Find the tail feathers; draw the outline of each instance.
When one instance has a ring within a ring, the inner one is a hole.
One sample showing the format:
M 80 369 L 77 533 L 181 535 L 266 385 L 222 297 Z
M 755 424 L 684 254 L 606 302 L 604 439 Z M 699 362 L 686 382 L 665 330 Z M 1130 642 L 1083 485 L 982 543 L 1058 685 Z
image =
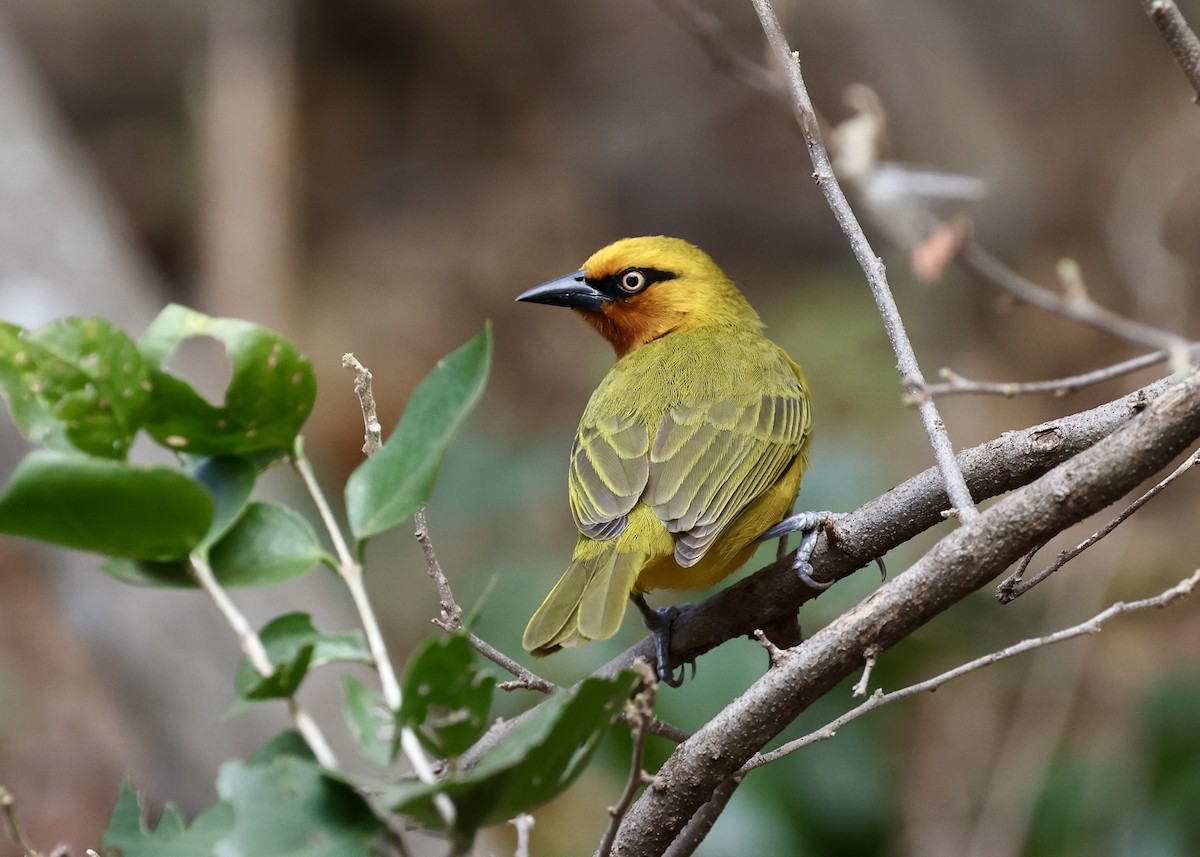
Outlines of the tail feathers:
M 638 572 L 646 559 L 642 554 L 606 550 L 591 558 L 575 558 L 528 623 L 523 636 L 523 647 L 536 656 L 547 655 L 563 647 L 578 647 L 593 639 L 607 639 L 615 634 L 620 625 Z

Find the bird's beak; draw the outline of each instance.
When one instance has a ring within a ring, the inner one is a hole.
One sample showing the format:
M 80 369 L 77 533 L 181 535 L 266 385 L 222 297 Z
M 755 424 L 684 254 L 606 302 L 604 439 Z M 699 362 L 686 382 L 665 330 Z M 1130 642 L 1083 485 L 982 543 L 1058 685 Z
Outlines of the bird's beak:
M 612 299 L 586 281 L 586 271 L 581 270 L 574 273 L 551 280 L 528 290 L 519 295 L 516 300 L 599 312 L 603 304 Z

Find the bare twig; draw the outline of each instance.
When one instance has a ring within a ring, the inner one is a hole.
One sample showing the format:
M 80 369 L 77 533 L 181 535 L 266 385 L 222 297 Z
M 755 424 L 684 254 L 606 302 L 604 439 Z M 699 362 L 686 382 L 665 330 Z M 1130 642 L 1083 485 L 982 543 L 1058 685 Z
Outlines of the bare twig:
M 886 278 L 884 267 L 865 236 L 835 176 L 821 136 L 814 109 L 802 76 L 799 59 L 786 40 L 770 0 L 752 0 L 768 41 L 788 76 L 789 89 L 814 168 L 814 177 L 825 196 L 867 279 L 897 359 L 897 366 L 904 384 L 911 394 L 917 393 L 926 386 L 917 360 Z M 918 405 L 918 410 L 939 467 L 946 482 L 948 496 L 958 518 L 965 524 L 973 520 L 979 515 L 955 457 L 953 448 L 935 403 L 928 398 Z
M 557 685 L 540 677 L 471 632 L 468 637 L 475 650 L 488 659 L 516 677 L 516 681 L 501 683 L 508 686 L 501 689 L 509 690 L 523 688 L 542 693 L 550 693 L 557 689 Z
M 366 589 L 362 565 L 355 559 L 327 500 L 316 478 L 311 463 L 304 453 L 302 441 L 298 438 L 291 462 L 313 500 L 334 544 L 338 559 L 337 571 L 350 593 L 359 617 L 380 681 L 382 696 L 390 712 L 398 712 L 402 704 L 402 692 L 374 608 Z M 400 746 L 418 778 L 430 785 L 438 780 L 433 765 L 412 728 L 404 725 L 400 731 Z M 380 448 L 371 442 L 371 425 L 377 424 L 370 372 L 355 360 L 356 370 L 355 386 L 367 431 L 367 441 L 363 450 L 370 456 Z M 435 806 L 445 822 L 451 825 L 455 817 L 454 805 L 447 795 L 440 793 L 434 796 Z
M 268 677 L 275 671 L 261 639 L 218 581 L 207 561 L 195 554 L 188 559 L 191 574 L 215 605 L 237 637 L 240 646 L 254 670 L 262 676 Z M 285 702 L 297 729 L 321 765 L 327 768 L 336 768 L 338 761 L 318 725 L 292 695 Z
M 432 620 L 437 626 L 450 633 L 463 629 L 463 610 L 456 600 L 429 536 L 425 505 L 423 503 L 414 516 L 415 536 L 423 551 L 426 560 L 427 570 L 439 593 L 441 619 Z M 502 690 L 511 690 L 524 688 L 548 694 L 556 689 L 556 685 L 538 676 L 471 632 L 468 637 L 476 651 L 514 676 L 517 681 L 501 683 Z
M 515 826 L 517 834 L 517 846 L 514 852 L 514 857 L 529 857 L 529 842 L 530 832 L 535 823 L 534 817 L 527 813 L 522 813 L 507 822 Z
M 787 98 L 785 82 L 776 71 L 749 59 L 731 49 L 722 24 L 716 16 L 686 0 L 658 0 L 659 6 L 675 19 L 683 29 L 691 35 L 705 52 L 714 68 L 729 75 L 754 90 L 774 96 Z
M 640 662 L 639 667 L 642 676 L 640 689 L 626 704 L 625 715 L 632 728 L 631 770 L 624 788 L 616 804 L 608 809 L 610 819 L 595 857 L 610 857 L 612 847 L 621 823 L 634 798 L 643 785 L 653 780 L 642 768 L 646 738 L 649 733 L 649 725 L 654 719 L 654 706 L 657 690 L 657 679 L 655 674 L 645 662 Z
M 1024 572 L 1030 563 L 1027 558 L 1018 569 L 997 587 L 997 598 L 1002 603 L 1008 603 L 1026 592 L 1044 580 L 1078 555 L 1098 542 L 1110 533 L 1168 485 L 1194 466 L 1200 461 L 1200 450 L 1197 450 L 1182 463 L 1178 468 L 1139 497 L 1105 525 L 1074 548 L 1061 552 L 1051 564 L 1027 580 L 1023 579 Z
M 1160 364 L 1168 358 L 1168 352 L 1163 349 L 1089 372 L 1057 379 L 1032 382 L 984 382 L 968 379 L 948 369 L 943 369 L 939 372 L 945 383 L 927 385 L 920 395 L 939 396 L 962 394 L 991 394 L 1009 397 L 1028 394 L 1050 393 L 1056 396 L 1064 396 L 1084 387 Z
M 852 689 L 852 697 L 861 697 L 866 695 L 868 690 L 871 676 L 881 650 L 876 646 L 868 646 L 864 651 L 864 668 L 863 673 L 859 680 Z
M 28 841 L 21 826 L 15 810 L 15 801 L 10 791 L 5 786 L 0 786 L 0 814 L 3 818 L 6 831 L 12 842 L 22 850 L 24 857 L 39 857 L 38 853 Z
M 435 621 L 442 629 L 451 632 L 459 630 L 463 627 L 463 612 L 453 595 L 449 582 L 442 569 L 429 537 L 425 505 L 421 504 L 414 517 L 414 535 L 422 549 L 426 560 L 427 570 L 439 593 L 441 619 Z
M 1143 9 L 1159 30 L 1180 67 L 1196 94 L 1194 100 L 1200 104 L 1200 40 L 1190 27 L 1173 0 L 1140 0 Z
M 967 240 L 957 258 L 964 268 L 978 276 L 993 283 L 1019 300 L 1042 309 L 1065 316 L 1105 331 L 1125 341 L 1168 353 L 1173 371 L 1180 373 L 1187 367 L 1192 344 L 1182 337 L 1126 318 L 1095 303 L 1086 294 L 1072 293 L 1061 294 L 1044 288 L 1024 277 L 1000 261 L 975 240 Z
M 352 369 L 355 373 L 354 390 L 359 399 L 364 422 L 365 441 L 362 451 L 369 457 L 382 448 L 381 435 L 381 426 L 377 418 L 376 407 L 372 389 L 372 375 L 368 369 L 359 362 L 353 353 L 345 353 L 342 358 L 342 367 Z
M 743 774 L 781 758 L 814 743 L 832 738 L 843 726 L 880 706 L 928 691 L 933 691 L 950 680 L 1028 651 L 1084 635 L 1099 633 L 1106 622 L 1117 616 L 1154 608 L 1162 608 L 1190 594 L 1200 582 L 1200 569 L 1184 580 L 1156 596 L 1132 602 L 1118 602 L 1084 622 L 1050 634 L 1026 640 L 976 659 L 925 681 L 888 693 L 878 688 L 868 700 L 817 730 L 767 753 L 754 756 L 740 769 Z

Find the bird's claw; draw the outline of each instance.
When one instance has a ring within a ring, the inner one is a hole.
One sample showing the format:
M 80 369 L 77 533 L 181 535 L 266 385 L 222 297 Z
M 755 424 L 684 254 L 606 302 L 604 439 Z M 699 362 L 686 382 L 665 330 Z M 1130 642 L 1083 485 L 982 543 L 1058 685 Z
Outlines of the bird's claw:
M 671 687 L 678 687 L 682 685 L 686 671 L 686 664 L 681 668 L 677 678 L 670 666 L 671 627 L 673 622 L 683 611 L 683 607 L 673 605 L 658 609 L 650 607 L 641 594 L 632 597 L 632 601 L 642 615 L 643 621 L 653 638 L 655 649 L 655 670 L 659 681 Z M 695 664 L 694 659 L 691 663 L 695 676 Z
M 797 513 L 784 519 L 764 532 L 755 542 L 760 542 L 775 538 L 781 538 L 795 532 L 802 533 L 801 541 L 796 551 L 791 567 L 801 582 L 815 591 L 820 592 L 830 587 L 834 581 L 817 581 L 811 576 L 813 569 L 809 561 L 816 545 L 817 538 L 825 526 L 845 517 L 845 513 L 835 513 L 827 511 Z

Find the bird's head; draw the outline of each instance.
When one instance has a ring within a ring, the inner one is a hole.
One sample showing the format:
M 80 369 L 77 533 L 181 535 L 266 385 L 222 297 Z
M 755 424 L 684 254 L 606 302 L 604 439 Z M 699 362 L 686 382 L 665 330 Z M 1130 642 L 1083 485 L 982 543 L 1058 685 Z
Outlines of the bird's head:
M 706 253 L 683 239 L 657 236 L 622 239 L 594 253 L 578 271 L 549 281 L 520 294 L 516 300 L 563 306 L 576 310 L 612 344 L 619 358 L 637 347 L 675 331 L 709 325 L 762 327 L 760 320 L 732 282 Z

